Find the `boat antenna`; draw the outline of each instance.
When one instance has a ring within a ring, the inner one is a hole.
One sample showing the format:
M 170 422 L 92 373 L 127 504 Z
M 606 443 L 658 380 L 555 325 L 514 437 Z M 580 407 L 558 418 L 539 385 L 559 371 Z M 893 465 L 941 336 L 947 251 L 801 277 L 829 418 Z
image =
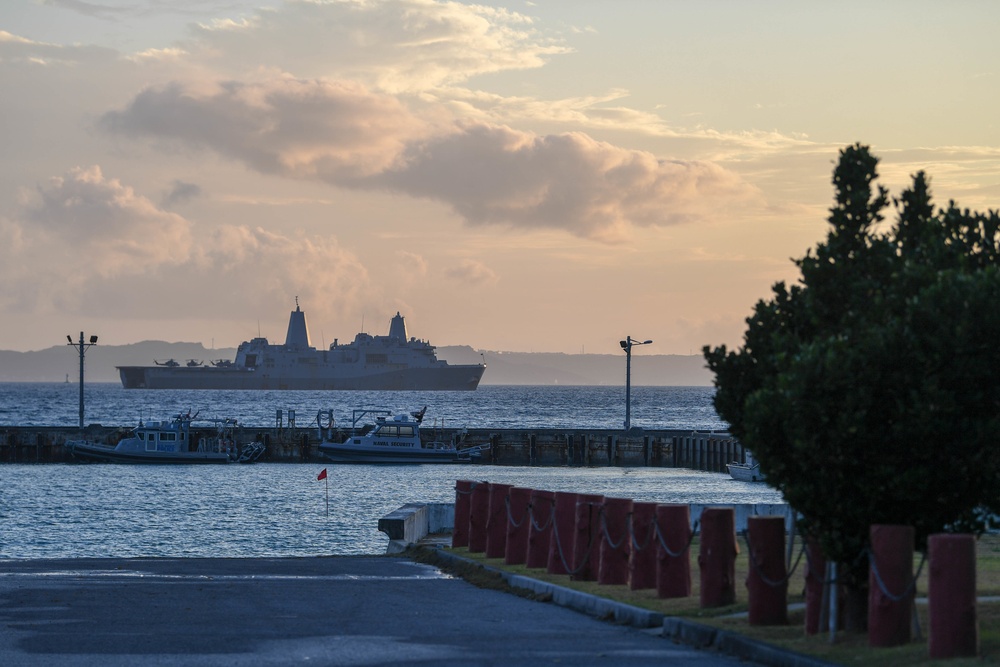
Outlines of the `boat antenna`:
M 362 318 L 361 333 L 365 333 L 364 322 L 364 314 L 363 312 Z

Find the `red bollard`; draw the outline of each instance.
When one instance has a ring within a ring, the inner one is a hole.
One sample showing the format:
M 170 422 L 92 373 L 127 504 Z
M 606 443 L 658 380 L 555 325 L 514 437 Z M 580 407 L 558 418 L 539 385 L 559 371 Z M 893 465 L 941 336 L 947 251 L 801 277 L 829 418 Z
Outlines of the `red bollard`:
M 514 487 L 509 490 L 507 507 L 508 519 L 505 545 L 504 560 L 506 564 L 522 564 L 526 563 L 527 542 L 530 525 L 529 504 L 532 490 L 527 488 Z
M 685 504 L 661 504 L 656 506 L 654 523 L 656 546 L 656 584 L 658 598 L 676 598 L 691 596 L 692 589 L 690 567 L 690 543 L 692 535 L 690 519 L 690 506 Z
M 930 536 L 928 547 L 930 566 L 928 585 L 929 611 L 929 655 L 932 660 L 977 656 L 979 648 L 979 639 L 976 602 L 976 541 L 972 534 L 936 534 Z
M 470 501 L 469 529 L 468 534 L 468 551 L 474 553 L 485 552 L 487 539 L 487 522 L 489 510 L 490 482 L 481 481 L 473 483 Z
M 624 585 L 628 583 L 629 575 L 629 555 L 631 551 L 631 534 L 630 525 L 633 503 L 632 499 L 605 498 L 600 508 L 599 527 L 599 564 L 597 570 L 597 580 L 599 584 L 612 585 Z
M 467 480 L 457 480 L 455 488 L 456 492 L 455 511 L 452 542 L 452 547 L 467 547 L 469 539 L 469 522 L 470 506 L 472 489 L 474 482 Z
M 490 487 L 489 502 L 489 513 L 487 523 L 487 538 L 485 556 L 489 558 L 502 558 L 505 554 L 507 527 L 509 522 L 507 509 L 508 493 L 513 485 L 506 484 L 492 483 Z
M 756 516 L 748 518 L 747 539 L 750 565 L 746 584 L 748 589 L 748 624 L 753 625 L 784 625 L 788 624 L 787 607 L 787 569 L 785 561 L 785 518 L 778 516 Z
M 631 519 L 630 554 L 628 566 L 628 583 L 630 590 L 650 589 L 656 587 L 656 559 L 657 539 L 655 533 L 655 516 L 657 504 L 650 502 L 634 502 Z
M 869 647 L 891 647 L 908 643 L 911 638 L 912 609 L 914 594 L 912 564 L 915 532 L 913 527 L 897 525 L 872 525 L 870 529 L 871 550 L 869 576 Z
M 572 565 L 573 557 L 575 512 L 578 494 L 567 492 L 555 492 L 554 497 L 552 531 L 547 562 L 547 574 L 567 574 Z
M 530 497 L 530 511 L 529 515 L 530 523 L 528 534 L 527 548 L 525 565 L 529 568 L 545 568 L 547 565 L 553 521 L 555 492 L 540 490 L 532 490 Z
M 809 537 L 806 541 L 805 601 L 805 635 L 815 635 L 821 631 L 820 622 L 822 611 L 824 582 L 826 575 L 826 561 L 819 544 L 815 538 Z
M 603 502 L 603 496 L 594 494 L 578 494 L 577 499 L 574 526 L 574 541 L 571 578 L 575 580 L 588 581 L 596 580 L 599 566 L 600 550 L 600 507 Z
M 735 558 L 738 552 L 738 547 L 735 537 L 735 511 L 731 508 L 705 508 L 700 517 L 701 539 L 698 560 L 700 571 L 700 606 L 704 608 L 724 606 L 735 603 Z

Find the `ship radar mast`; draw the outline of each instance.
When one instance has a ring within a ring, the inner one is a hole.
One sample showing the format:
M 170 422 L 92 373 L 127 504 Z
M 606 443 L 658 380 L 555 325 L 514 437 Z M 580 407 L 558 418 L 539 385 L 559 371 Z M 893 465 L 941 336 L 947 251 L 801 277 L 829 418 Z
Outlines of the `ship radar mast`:
M 301 311 L 298 301 L 298 296 L 295 297 L 296 307 L 295 311 L 291 312 L 286 337 L 285 346 L 293 348 L 310 348 L 311 344 L 305 317 L 305 313 Z
M 389 332 L 389 338 L 405 343 L 407 339 L 404 319 L 397 310 L 397 314 L 391 320 Z

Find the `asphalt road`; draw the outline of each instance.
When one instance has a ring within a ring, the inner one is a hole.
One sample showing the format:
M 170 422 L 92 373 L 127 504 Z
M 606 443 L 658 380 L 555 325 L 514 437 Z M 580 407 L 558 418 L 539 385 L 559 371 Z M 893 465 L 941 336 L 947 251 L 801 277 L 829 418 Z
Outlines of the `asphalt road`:
M 692 665 L 707 667 L 747 665 L 734 658 L 692 649 L 646 632 L 601 621 L 561 607 L 475 586 L 428 566 L 393 557 L 335 557 L 292 559 L 144 559 L 0 560 L 0 666 L 226 665 L 239 666 L 306 664 L 339 666 L 414 665 L 494 666 L 570 665 L 577 667 Z

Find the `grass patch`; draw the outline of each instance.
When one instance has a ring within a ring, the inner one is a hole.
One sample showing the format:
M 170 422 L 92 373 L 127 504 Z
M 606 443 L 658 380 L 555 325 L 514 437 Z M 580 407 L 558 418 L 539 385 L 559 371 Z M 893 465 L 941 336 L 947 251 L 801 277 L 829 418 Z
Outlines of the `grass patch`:
M 942 664 L 927 657 L 928 611 L 926 604 L 917 605 L 922 636 L 902 647 L 869 649 L 867 635 L 838 632 L 834 643 L 830 643 L 828 633 L 807 637 L 804 632 L 804 610 L 789 611 L 789 624 L 785 626 L 750 626 L 745 615 L 747 608 L 747 592 L 744 584 L 750 567 L 744 542 L 736 559 L 737 602 L 729 606 L 702 610 L 699 605 L 699 581 L 697 565 L 698 538 L 691 545 L 692 595 L 686 598 L 658 599 L 655 590 L 630 591 L 627 586 L 600 585 L 595 582 L 575 581 L 566 575 L 552 575 L 540 569 L 529 569 L 521 565 L 505 565 L 502 558 L 487 558 L 481 553 L 470 553 L 467 548 L 447 549 L 452 553 L 475 563 L 457 569 L 430 555 L 418 556 L 416 551 L 410 556 L 437 565 L 482 587 L 497 589 L 537 599 L 539 597 L 512 589 L 498 574 L 491 573 L 478 566 L 483 565 L 671 616 L 688 618 L 798 653 L 811 656 L 837 664 L 879 667 L 883 665 L 923 665 Z M 1000 664 L 1000 602 L 986 601 L 977 605 L 980 636 L 980 655 L 976 658 L 948 660 L 947 667 L 962 667 L 987 664 Z M 1000 535 L 986 535 L 977 542 L 977 593 L 979 597 L 1000 596 Z M 804 603 L 804 558 L 790 580 L 788 592 L 788 604 Z M 925 562 L 917 584 L 917 598 L 926 597 L 929 566 Z M 913 571 L 920 566 L 921 554 L 916 554 Z M 433 550 L 422 550 L 422 554 L 431 554 Z

